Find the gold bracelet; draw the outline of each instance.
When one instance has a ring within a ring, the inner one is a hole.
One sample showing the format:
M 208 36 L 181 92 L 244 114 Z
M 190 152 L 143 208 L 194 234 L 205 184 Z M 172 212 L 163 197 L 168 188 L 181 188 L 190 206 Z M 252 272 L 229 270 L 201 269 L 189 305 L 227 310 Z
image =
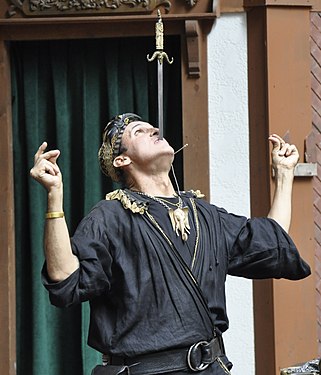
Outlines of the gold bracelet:
M 45 218 L 47 219 L 62 218 L 64 217 L 64 212 L 59 212 L 59 211 L 57 212 L 48 212 L 45 214 Z

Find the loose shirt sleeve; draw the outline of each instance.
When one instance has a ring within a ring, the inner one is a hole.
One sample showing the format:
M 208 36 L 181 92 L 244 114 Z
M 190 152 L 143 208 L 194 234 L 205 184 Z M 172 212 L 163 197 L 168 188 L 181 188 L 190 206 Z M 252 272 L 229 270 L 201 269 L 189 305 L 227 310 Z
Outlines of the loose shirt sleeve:
M 236 276 L 240 276 L 253 279 L 276 278 L 284 278 L 292 280 L 296 280 L 301 279 L 310 275 L 311 271 L 309 266 L 301 257 L 296 246 L 290 237 L 277 222 L 272 219 L 266 218 L 254 218 L 250 219 L 240 216 L 229 214 L 224 209 L 219 209 L 219 213 L 224 230 L 225 236 L 225 240 L 228 244 L 228 274 Z
M 45 264 L 42 271 L 42 280 L 44 285 L 49 292 L 50 300 L 52 304 L 60 307 L 64 307 L 86 301 L 107 292 L 110 287 L 112 259 L 109 249 L 109 242 L 106 236 L 106 232 L 104 229 L 104 222 L 97 217 L 90 215 L 82 220 L 71 240 L 72 251 L 78 258 L 80 263 L 80 267 L 66 279 L 60 282 L 55 283 L 51 281 L 47 273 Z

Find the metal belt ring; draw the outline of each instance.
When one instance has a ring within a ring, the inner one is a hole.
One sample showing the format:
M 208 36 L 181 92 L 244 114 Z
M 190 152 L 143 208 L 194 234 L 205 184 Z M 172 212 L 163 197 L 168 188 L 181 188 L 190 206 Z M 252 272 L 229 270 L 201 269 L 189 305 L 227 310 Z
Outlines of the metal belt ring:
M 191 346 L 188 351 L 187 356 L 187 361 L 189 368 L 193 371 L 202 371 L 206 369 L 209 365 L 209 363 L 205 364 L 201 362 L 200 365 L 194 367 L 192 363 L 191 362 L 191 353 L 196 350 L 202 345 L 206 345 L 210 344 L 206 341 L 200 341 L 192 345 Z

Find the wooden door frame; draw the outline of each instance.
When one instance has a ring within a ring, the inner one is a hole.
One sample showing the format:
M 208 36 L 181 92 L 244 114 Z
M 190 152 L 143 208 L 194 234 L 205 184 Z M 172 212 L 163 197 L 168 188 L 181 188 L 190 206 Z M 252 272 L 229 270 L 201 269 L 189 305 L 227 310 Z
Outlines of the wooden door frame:
M 0 292 L 0 327 L 2 334 L 0 337 L 0 360 L 4 366 L 4 374 L 13 375 L 16 373 L 16 309 L 15 298 L 16 294 L 15 273 L 15 247 L 14 224 L 14 198 L 13 193 L 14 189 L 13 174 L 12 133 L 12 128 L 10 84 L 10 65 L 7 44 L 1 39 L 0 44 L 0 84 L 3 89 L 0 92 L 0 126 L 1 130 L 0 151 L 0 172 L 2 176 L 2 181 L 0 185 L 0 203 L 1 207 L 0 224 L 1 229 L 0 236 L 0 281 L 1 285 Z
M 8 3 L 2 2 L 0 6 L 0 124 L 1 129 L 0 146 L 0 172 L 2 179 L 0 190 L 0 203 L 2 210 L 0 217 L 1 230 L 0 235 L 0 252 L 1 256 L 0 271 L 0 327 L 2 334 L 0 340 L 0 352 L 1 372 L 6 375 L 16 375 L 16 355 L 15 252 L 13 152 L 10 68 L 10 42 L 15 41 L 92 38 L 105 38 L 154 35 L 155 14 L 147 15 L 121 15 L 110 17 L 106 16 L 98 17 L 23 18 L 20 13 L 17 18 L 6 18 Z M 184 189 L 199 189 L 209 197 L 209 163 L 208 140 L 207 58 L 207 35 L 211 29 L 215 16 L 213 12 L 205 13 L 203 8 L 210 9 L 210 1 L 204 1 L 194 11 L 186 14 L 175 14 L 175 5 L 173 14 L 164 15 L 163 19 L 166 30 L 166 35 L 177 35 L 181 37 L 182 52 L 181 65 L 182 100 L 183 144 L 188 143 L 189 147 L 184 156 Z M 183 9 L 181 4 L 177 10 Z

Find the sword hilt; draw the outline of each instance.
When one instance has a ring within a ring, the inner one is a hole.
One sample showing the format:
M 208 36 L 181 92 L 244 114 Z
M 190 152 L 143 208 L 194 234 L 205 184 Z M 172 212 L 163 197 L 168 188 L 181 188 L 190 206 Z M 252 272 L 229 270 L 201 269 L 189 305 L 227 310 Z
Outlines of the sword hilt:
M 155 32 L 156 46 L 156 50 L 150 59 L 149 54 L 147 55 L 147 59 L 150 63 L 151 62 L 157 58 L 160 64 L 162 64 L 164 58 L 170 64 L 172 64 L 174 60 L 172 57 L 171 60 L 170 60 L 166 52 L 163 51 L 164 47 L 164 28 L 163 24 L 160 10 L 158 9 L 157 14 L 158 12 L 158 20 L 155 25 Z
M 164 48 L 164 28 L 163 24 L 160 10 L 158 8 L 157 12 L 158 16 L 158 20 L 155 25 L 155 32 L 156 46 L 156 50 L 161 50 L 161 52 Z

